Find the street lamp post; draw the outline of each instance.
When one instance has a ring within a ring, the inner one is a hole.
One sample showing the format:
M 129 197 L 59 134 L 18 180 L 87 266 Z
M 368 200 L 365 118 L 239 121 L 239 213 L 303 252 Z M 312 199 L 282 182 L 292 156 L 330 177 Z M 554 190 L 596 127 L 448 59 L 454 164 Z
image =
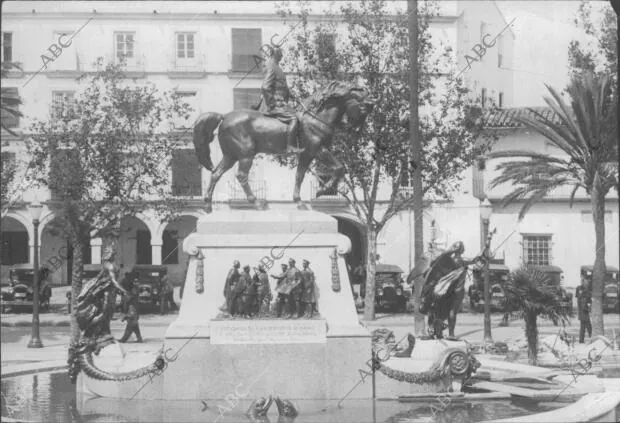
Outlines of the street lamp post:
M 29 210 L 33 219 L 34 231 L 34 257 L 33 292 L 33 304 L 32 329 L 31 338 L 27 346 L 29 348 L 42 348 L 43 346 L 40 338 L 39 329 L 39 278 L 39 247 L 38 236 L 39 220 L 42 210 L 42 205 L 38 202 L 30 203 Z
M 490 280 L 489 263 L 490 253 L 489 249 L 490 245 L 489 226 L 490 219 L 492 212 L 492 206 L 487 197 L 481 204 L 480 210 L 483 226 L 483 234 L 484 244 L 483 255 L 485 260 L 484 265 L 484 340 L 485 344 L 492 343 L 490 309 Z

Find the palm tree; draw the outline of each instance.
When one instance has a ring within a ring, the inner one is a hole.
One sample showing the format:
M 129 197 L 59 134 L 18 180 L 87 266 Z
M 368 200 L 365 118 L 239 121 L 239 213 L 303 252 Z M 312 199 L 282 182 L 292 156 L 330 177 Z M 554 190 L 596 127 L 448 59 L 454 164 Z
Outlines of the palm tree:
M 531 365 L 537 365 L 538 332 L 537 318 L 541 317 L 551 320 L 555 326 L 564 325 L 568 322 L 567 310 L 562 305 L 560 287 L 556 284 L 544 273 L 532 267 L 525 265 L 510 274 L 503 286 L 507 302 L 510 306 L 511 310 L 521 314 L 525 321 L 525 330 L 528 346 L 528 360 Z
M 544 114 L 530 108 L 531 115 L 523 115 L 515 118 L 527 127 L 541 134 L 566 154 L 562 158 L 529 151 L 504 151 L 490 154 L 492 158 L 518 157 L 522 159 L 499 164 L 500 175 L 492 180 L 490 186 L 495 187 L 504 183 L 512 183 L 515 187 L 503 200 L 504 205 L 523 200 L 519 216 L 520 220 L 534 204 L 540 201 L 557 188 L 563 186 L 573 186 L 569 200 L 571 208 L 577 190 L 582 187 L 590 197 L 595 233 L 595 257 L 592 288 L 593 302 L 592 315 L 593 331 L 595 335 L 604 334 L 602 302 L 604 276 L 606 271 L 605 256 L 605 197 L 613 186 L 618 192 L 618 163 L 616 105 L 609 77 L 605 76 L 595 76 L 591 73 L 583 76 L 582 80 L 573 80 L 566 90 L 570 99 L 571 107 L 566 104 L 559 92 L 547 85 L 551 97 L 543 98 L 555 115 Z

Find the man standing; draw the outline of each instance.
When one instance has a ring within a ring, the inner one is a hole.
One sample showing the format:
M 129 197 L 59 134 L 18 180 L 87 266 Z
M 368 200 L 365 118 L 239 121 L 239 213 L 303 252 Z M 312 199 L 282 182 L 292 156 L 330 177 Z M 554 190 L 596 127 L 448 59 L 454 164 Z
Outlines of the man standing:
M 232 289 L 232 310 L 231 315 L 240 314 L 247 317 L 246 303 L 247 295 L 246 290 L 248 290 L 252 283 L 252 279 L 250 273 L 250 266 L 246 265 L 243 269 L 244 270 L 239 277 L 236 283 Z
M 581 280 L 581 284 L 576 291 L 576 296 L 578 300 L 578 316 L 580 323 L 579 343 L 584 343 L 585 334 L 586 330 L 591 339 L 592 329 L 590 318 L 591 303 L 592 303 L 591 293 L 587 279 L 582 274 Z
M 290 258 L 286 279 L 287 287 L 289 291 L 288 299 L 289 303 L 289 307 L 288 307 L 290 316 L 297 318 L 301 316 L 301 300 L 302 286 L 301 288 L 302 277 L 301 273 L 295 266 L 296 261 L 292 258 Z
M 260 315 L 266 315 L 269 311 L 269 305 L 271 301 L 271 293 L 268 276 L 264 268 L 264 264 L 259 264 L 258 268 L 256 284 L 257 288 L 257 302 L 258 308 L 257 313 Z
M 122 320 L 127 322 L 125 330 L 123 337 L 118 341 L 121 343 L 125 343 L 133 333 L 136 335 L 137 341 L 135 342 L 141 343 L 143 342 L 139 326 L 139 316 L 137 304 L 137 293 L 135 289 L 131 292 L 131 295 L 127 297 L 126 306 L 126 313 Z
M 240 275 L 239 273 L 240 263 L 238 260 L 234 260 L 232 269 L 229 272 L 227 276 L 223 293 L 226 301 L 225 308 L 228 313 L 232 315 L 233 313 L 234 305 L 232 299 L 232 291 L 234 287 L 239 279 Z
M 315 289 L 315 279 L 314 272 L 309 267 L 310 262 L 305 259 L 302 261 L 303 269 L 301 272 L 302 276 L 302 291 L 301 298 L 302 306 L 300 313 L 304 312 L 304 317 L 312 319 L 316 302 Z
M 288 267 L 287 263 L 281 265 L 282 273 L 279 275 L 271 275 L 272 278 L 276 279 L 276 287 L 275 289 L 278 294 L 277 299 L 276 307 L 277 317 L 281 317 L 282 309 L 286 302 L 287 298 L 286 289 L 286 279 Z
M 245 280 L 243 282 L 247 284 L 243 293 L 243 300 L 244 306 L 243 313 L 244 317 L 251 317 L 256 315 L 255 310 L 255 303 L 257 299 L 257 286 L 256 281 L 250 274 L 250 265 L 244 266 L 244 271 L 240 278 Z
M 287 153 L 299 153 L 304 150 L 298 147 L 298 121 L 294 110 L 289 108 L 288 102 L 291 97 L 285 74 L 279 64 L 282 58 L 282 50 L 278 47 L 271 47 L 271 54 L 266 63 L 266 73 L 263 84 L 261 88 L 264 107 L 260 110 L 268 116 L 273 117 L 288 125 L 287 132 Z

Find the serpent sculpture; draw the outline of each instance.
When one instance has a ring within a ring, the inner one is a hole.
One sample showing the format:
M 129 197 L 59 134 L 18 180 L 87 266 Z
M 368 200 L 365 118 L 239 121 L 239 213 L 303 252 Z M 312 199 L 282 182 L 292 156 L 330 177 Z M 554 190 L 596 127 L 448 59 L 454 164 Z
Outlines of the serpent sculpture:
M 461 348 L 447 348 L 436 358 L 428 369 L 417 372 L 413 372 L 395 368 L 396 360 L 411 360 L 411 353 L 415 344 L 415 338 L 410 333 L 408 337 L 409 347 L 404 350 L 408 356 L 398 349 L 393 332 L 389 329 L 381 328 L 373 331 L 372 335 L 373 365 L 374 369 L 393 379 L 405 382 L 419 384 L 437 382 L 449 376 L 466 379 L 479 368 L 480 364 L 470 352 Z M 381 353 L 389 352 L 389 359 L 381 359 Z
M 80 330 L 80 337 L 78 341 L 70 345 L 68 355 L 68 375 L 71 382 L 75 383 L 81 370 L 86 375 L 96 380 L 115 381 L 126 381 L 140 378 L 144 376 L 161 374 L 167 365 L 167 361 L 163 351 L 158 354 L 153 363 L 134 370 L 123 372 L 111 372 L 100 369 L 94 364 L 94 355 L 98 355 L 102 349 L 116 342 L 110 332 L 110 322 L 112 318 L 117 289 L 121 289 L 123 293 L 128 294 L 115 280 L 116 269 L 113 263 L 114 251 L 106 251 L 104 264 L 102 270 L 98 276 L 85 282 L 81 291 L 76 300 L 75 314 Z

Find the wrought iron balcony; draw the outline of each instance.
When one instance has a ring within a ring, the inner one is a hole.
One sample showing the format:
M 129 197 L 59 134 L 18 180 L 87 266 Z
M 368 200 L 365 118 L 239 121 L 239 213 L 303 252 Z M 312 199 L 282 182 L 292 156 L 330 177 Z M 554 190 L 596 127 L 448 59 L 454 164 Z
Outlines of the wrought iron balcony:
M 170 78 L 194 78 L 198 79 L 206 77 L 206 60 L 204 56 L 199 56 L 189 59 L 186 58 L 182 59 L 175 56 L 170 58 L 167 68 L 167 73 Z
M 319 181 L 312 181 L 311 184 L 311 200 L 321 200 L 342 201 L 346 201 L 345 197 L 340 194 L 337 188 L 335 188 L 317 198 L 317 193 L 322 187 Z

